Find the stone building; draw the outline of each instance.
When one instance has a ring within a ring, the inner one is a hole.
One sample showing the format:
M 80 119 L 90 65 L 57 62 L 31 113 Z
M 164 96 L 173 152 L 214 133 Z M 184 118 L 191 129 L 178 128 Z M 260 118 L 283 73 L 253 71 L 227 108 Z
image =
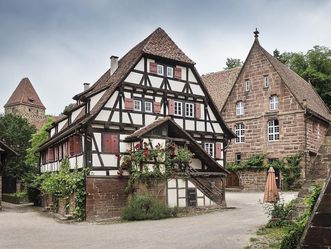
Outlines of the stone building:
M 331 116 L 329 110 L 310 83 L 306 81 L 267 52 L 260 44 L 258 38 L 258 32 L 256 30 L 254 42 L 242 67 L 220 72 L 211 73 L 203 76 L 203 80 L 220 111 L 222 116 L 230 128 L 238 135 L 227 148 L 227 161 L 237 163 L 255 154 L 266 154 L 269 160 L 278 159 L 298 153 L 303 153 L 303 158 L 301 162 L 303 180 L 308 171 L 311 159 L 315 157 L 327 130 Z M 266 172 L 241 172 L 236 180 L 228 182 L 228 185 L 238 185 L 247 189 L 263 189 Z M 233 173 L 231 177 L 237 178 L 237 176 Z
M 5 111 L 5 114 L 13 113 L 14 114 L 19 115 L 25 118 L 39 130 L 46 120 L 45 112 L 45 108 L 33 86 L 28 78 L 23 78 L 18 85 L 7 102 L 4 107 Z

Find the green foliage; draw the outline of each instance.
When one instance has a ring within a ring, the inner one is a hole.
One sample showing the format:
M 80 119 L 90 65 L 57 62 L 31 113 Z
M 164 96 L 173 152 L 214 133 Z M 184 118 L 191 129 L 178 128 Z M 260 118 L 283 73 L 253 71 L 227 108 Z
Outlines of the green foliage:
M 4 116 L 0 116 L 0 140 L 4 141 L 4 142 L 18 153 L 19 153 L 19 156 L 14 155 L 8 156 L 7 163 L 5 168 L 0 169 L 0 173 L 16 178 L 21 179 L 28 173 L 34 169 L 29 165 L 25 163 L 26 150 L 30 147 L 30 141 L 32 134 L 36 131 L 34 126 L 30 125 L 27 120 L 19 116 L 11 114 L 8 114 Z
M 146 142 L 142 144 L 137 144 L 133 149 L 128 151 L 128 154 L 124 156 L 119 173 L 122 174 L 124 170 L 128 170 L 130 174 L 130 178 L 128 187 L 126 191 L 132 191 L 135 183 L 140 182 L 147 182 L 155 178 L 160 179 L 166 179 L 172 176 L 176 172 L 185 172 L 185 171 L 193 156 L 193 154 L 187 149 L 183 147 L 176 147 L 176 145 L 170 143 L 164 148 L 159 144 L 153 147 Z
M 122 214 L 122 218 L 126 220 L 154 220 L 168 218 L 177 216 L 177 208 L 173 209 L 168 207 L 164 204 L 160 202 L 156 199 L 146 194 L 144 195 L 135 195 L 129 198 L 128 205 L 124 209 Z
M 27 192 L 25 191 L 21 192 L 19 192 L 8 194 L 2 194 L 2 200 L 8 202 L 16 204 L 24 203 L 28 202 L 28 199 Z
M 297 53 L 289 52 L 285 52 L 281 54 L 274 51 L 274 56 L 276 54 L 276 58 L 290 67 L 294 71 L 306 80 L 311 82 L 311 83 L 322 98 L 329 108 L 331 107 L 331 51 L 329 48 L 321 46 L 315 46 L 305 54 L 301 52 Z
M 240 59 L 234 58 L 227 58 L 226 61 L 226 67 L 224 68 L 225 70 L 230 69 L 244 65 L 243 64 L 243 63 Z
M 297 184 L 301 174 L 300 163 L 302 156 L 301 152 L 297 154 L 285 157 L 285 158 L 272 161 L 271 163 L 268 163 L 266 159 L 266 155 L 260 154 L 253 155 L 247 159 L 242 161 L 238 164 L 232 163 L 228 163 L 226 167 L 229 170 L 234 172 L 238 171 L 249 170 L 257 170 L 255 171 L 267 170 L 271 165 L 275 169 L 280 170 L 285 184 L 286 185 L 286 189 L 290 189 L 294 187 L 299 187 L 294 184 Z
M 51 195 L 58 199 L 59 198 L 69 198 L 73 193 L 75 196 L 76 205 L 75 212 L 75 216 L 76 220 L 83 220 L 85 217 L 85 199 L 86 195 L 85 186 L 85 177 L 87 173 L 88 169 L 70 171 L 70 165 L 68 159 L 64 159 L 61 164 L 59 172 L 45 173 L 37 177 L 34 182 L 34 185 L 40 189 L 41 193 Z
M 30 139 L 31 145 L 27 150 L 27 153 L 25 158 L 25 162 L 26 164 L 32 166 L 36 171 L 39 158 L 39 155 L 37 155 L 37 150 L 41 144 L 45 142 L 48 138 L 48 134 L 47 129 L 50 128 L 53 122 L 54 121 L 52 117 L 48 117 L 46 122 L 40 130 L 33 134 L 31 140 Z
M 268 228 L 289 226 L 287 225 L 292 224 L 291 217 L 293 210 L 293 203 L 292 201 L 287 204 L 283 202 L 279 202 L 275 203 L 272 205 L 268 205 L 265 207 L 267 213 L 270 218 L 269 223 L 265 226 Z

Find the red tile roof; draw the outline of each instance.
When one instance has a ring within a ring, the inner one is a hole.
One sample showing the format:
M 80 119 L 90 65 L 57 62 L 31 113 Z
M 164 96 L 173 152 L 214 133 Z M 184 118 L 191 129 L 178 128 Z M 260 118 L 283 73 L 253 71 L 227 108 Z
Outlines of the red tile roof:
M 7 102 L 4 107 L 9 107 L 15 105 L 21 104 L 46 109 L 28 78 L 23 78 Z

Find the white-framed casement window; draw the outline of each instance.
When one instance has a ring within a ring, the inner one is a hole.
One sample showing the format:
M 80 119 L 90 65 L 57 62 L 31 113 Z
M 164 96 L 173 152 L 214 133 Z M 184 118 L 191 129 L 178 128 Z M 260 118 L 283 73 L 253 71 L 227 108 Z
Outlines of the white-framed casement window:
M 243 115 L 244 113 L 244 102 L 242 101 L 240 101 L 236 103 L 236 115 Z
M 279 108 L 279 100 L 277 95 L 272 95 L 269 99 L 270 106 L 270 110 L 278 110 Z
M 264 88 L 268 88 L 269 86 L 269 79 L 268 75 L 263 76 L 264 78 L 263 83 L 264 81 L 264 86 L 263 84 Z
M 163 76 L 164 74 L 164 66 L 159 64 L 157 66 L 157 74 Z
M 167 67 L 167 77 L 172 78 L 173 78 L 173 68 L 171 67 Z
M 183 103 L 179 101 L 174 101 L 174 115 L 178 116 L 182 116 L 183 114 Z
M 268 123 L 268 141 L 276 141 L 280 139 L 280 132 L 279 121 L 276 119 L 272 120 L 269 120 Z
M 152 106 L 153 106 L 151 101 L 145 101 L 145 112 L 150 113 L 152 113 L 153 109 L 152 111 Z
M 250 91 L 250 80 L 245 80 L 245 90 L 246 92 Z
M 214 143 L 210 143 L 206 142 L 208 143 L 204 143 L 204 147 L 206 152 L 212 157 L 214 157 Z
M 141 100 L 134 99 L 134 111 L 141 111 Z
M 194 103 L 185 103 L 185 117 L 194 117 Z
M 240 123 L 235 125 L 236 142 L 237 143 L 244 143 L 245 141 L 245 127 L 243 123 Z

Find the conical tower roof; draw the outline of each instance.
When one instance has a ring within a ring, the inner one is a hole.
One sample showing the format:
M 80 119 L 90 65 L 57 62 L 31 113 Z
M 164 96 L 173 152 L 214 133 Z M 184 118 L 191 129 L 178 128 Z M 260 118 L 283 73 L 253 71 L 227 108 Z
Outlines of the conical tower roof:
M 28 78 L 23 78 L 7 102 L 4 107 L 8 107 L 21 104 L 46 109 L 39 97 L 32 84 Z

